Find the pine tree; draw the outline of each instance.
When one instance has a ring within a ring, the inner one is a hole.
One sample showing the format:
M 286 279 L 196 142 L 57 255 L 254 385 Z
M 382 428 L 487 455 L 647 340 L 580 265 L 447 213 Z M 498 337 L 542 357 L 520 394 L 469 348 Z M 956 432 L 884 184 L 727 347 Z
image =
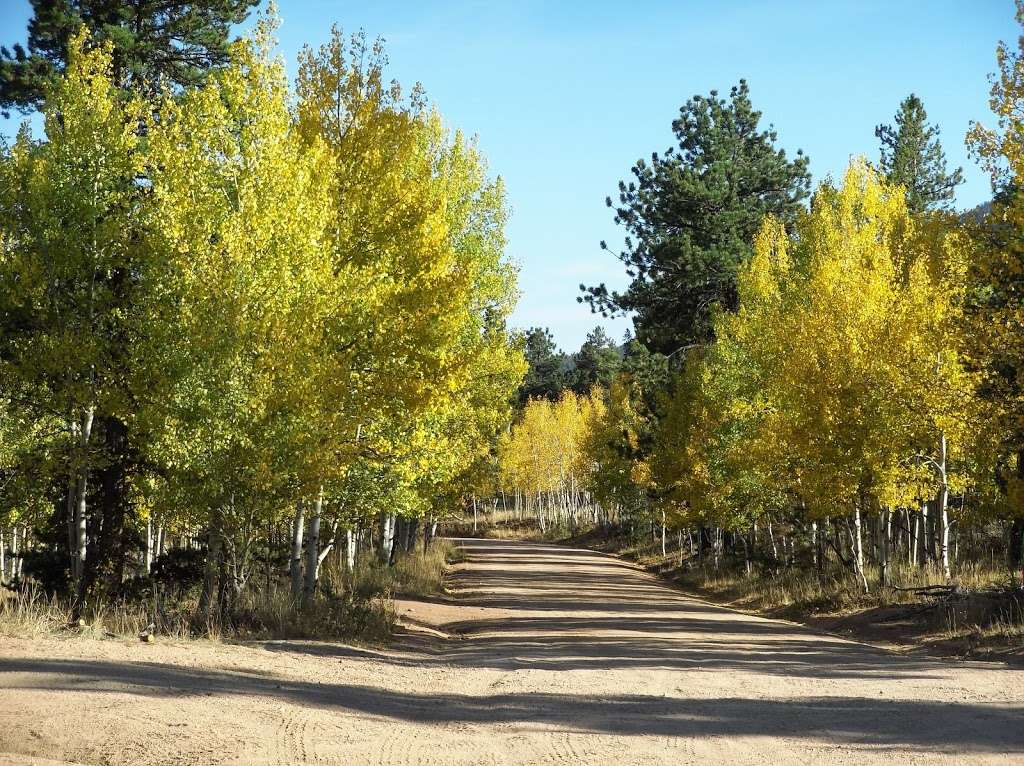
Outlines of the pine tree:
M 653 350 L 669 354 L 690 343 L 707 341 L 712 336 L 711 317 L 717 305 L 732 310 L 736 301 L 735 279 L 738 267 L 750 258 L 752 239 L 766 214 L 790 224 L 809 192 L 808 160 L 800 151 L 792 162 L 776 145 L 777 135 L 773 129 L 759 130 L 760 113 L 753 108 L 745 80 L 732 89 L 727 102 L 714 91 L 708 96 L 694 96 L 682 108 L 672 127 L 678 143 L 662 156 L 654 153 L 649 164 L 641 158 L 632 169 L 635 181 L 620 182 L 618 206 L 609 197 L 606 204 L 615 210 L 615 221 L 629 231 L 623 252 L 617 254 L 633 281 L 624 293 L 609 291 L 605 285 L 581 288 L 586 294 L 577 299 L 603 315 L 634 314 L 638 338 Z
M 607 334 L 602 327 L 596 326 L 587 336 L 579 351 L 573 355 L 572 360 L 574 367 L 572 374 L 572 388 L 578 394 L 584 395 L 597 383 L 606 388 L 619 369 L 622 363 L 622 354 L 618 346 Z
M 940 143 L 938 127 L 928 124 L 926 111 L 922 102 L 916 95 L 912 94 L 902 101 L 895 116 L 895 125 L 879 125 L 874 133 L 880 141 L 880 167 L 889 183 L 905 187 L 908 208 L 911 213 L 919 213 L 929 210 L 946 208 L 953 199 L 956 187 L 964 181 L 961 167 L 947 173 L 945 154 Z
M 520 405 L 524 405 L 530 398 L 543 398 L 555 401 L 568 384 L 566 369 L 568 361 L 565 353 L 558 349 L 548 328 L 533 327 L 527 331 L 524 338 L 524 351 L 528 369 L 519 393 Z
M 67 67 L 70 38 L 84 25 L 93 41 L 112 43 L 112 76 L 116 84 L 189 86 L 199 84 L 211 68 L 225 64 L 228 59 L 228 36 L 231 25 L 241 23 L 259 0 L 31 0 L 33 14 L 29 22 L 27 48 L 21 44 L 0 48 L 0 106 L 6 110 L 14 107 L 26 112 L 40 107 L 47 86 Z

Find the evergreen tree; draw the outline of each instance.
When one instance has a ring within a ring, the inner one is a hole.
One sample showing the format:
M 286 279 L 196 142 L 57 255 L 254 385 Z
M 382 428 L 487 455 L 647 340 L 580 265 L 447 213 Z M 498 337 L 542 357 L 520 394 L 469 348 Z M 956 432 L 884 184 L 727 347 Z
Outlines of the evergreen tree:
M 580 350 L 573 355 L 572 389 L 579 394 L 584 395 L 596 384 L 607 387 L 622 365 L 622 353 L 613 339 L 609 337 L 602 327 L 597 326 L 588 335 Z
M 120 84 L 148 82 L 155 86 L 162 83 L 178 86 L 198 85 L 210 68 L 227 62 L 230 25 L 241 23 L 258 0 L 30 0 L 33 12 L 28 27 L 28 44 L 0 48 L 0 106 L 7 110 L 13 107 L 26 112 L 39 107 L 48 84 L 67 67 L 69 39 L 84 25 L 94 40 L 113 44 L 112 67 L 114 81 Z
M 916 95 L 912 94 L 902 101 L 895 116 L 895 125 L 879 125 L 874 133 L 880 141 L 880 167 L 888 182 L 905 187 L 908 207 L 911 213 L 920 213 L 927 210 L 946 208 L 954 196 L 956 187 L 963 182 L 962 168 L 947 172 L 945 155 L 940 142 L 938 127 L 928 124 L 926 111 L 922 102 Z
M 542 398 L 555 401 L 568 384 L 566 372 L 568 361 L 565 353 L 558 349 L 550 332 L 547 328 L 534 327 L 529 329 L 524 336 L 525 346 L 524 352 L 528 367 L 519 395 L 520 405 L 532 398 Z
M 635 181 L 619 183 L 619 205 L 609 197 L 606 204 L 615 209 L 615 221 L 628 229 L 624 250 L 618 254 L 633 282 L 623 293 L 609 291 L 605 285 L 581 288 L 585 294 L 578 299 L 605 316 L 634 313 L 638 339 L 655 351 L 670 353 L 687 344 L 707 341 L 711 336 L 711 318 L 715 305 L 732 309 L 736 301 L 735 279 L 738 267 L 750 258 L 752 238 L 766 215 L 770 214 L 790 225 L 809 192 L 808 160 L 800 151 L 792 162 L 776 144 L 775 130 L 758 130 L 761 114 L 752 107 L 746 82 L 741 80 L 725 101 L 713 90 L 709 96 L 694 96 L 682 108 L 672 127 L 678 143 L 662 156 L 654 153 L 649 164 L 641 158 L 632 169 Z

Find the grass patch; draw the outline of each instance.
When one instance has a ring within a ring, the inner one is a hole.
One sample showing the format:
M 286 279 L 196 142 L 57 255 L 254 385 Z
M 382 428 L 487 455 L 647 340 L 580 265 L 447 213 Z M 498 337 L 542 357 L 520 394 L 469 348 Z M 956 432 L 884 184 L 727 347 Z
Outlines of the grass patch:
M 445 568 L 464 554 L 449 540 L 437 539 L 424 551 L 399 552 L 393 567 L 381 562 L 372 551 L 360 558 L 351 574 L 330 565 L 322 569 L 319 592 L 311 602 L 297 608 L 286 580 L 271 582 L 269 588 L 251 586 L 220 613 L 205 615 L 198 610 L 198 588 L 156 596 L 107 602 L 85 608 L 81 621 L 72 622 L 74 611 L 71 600 L 45 594 L 32 586 L 17 592 L 0 589 L 0 637 L 34 637 L 46 635 L 80 636 L 92 638 L 135 637 L 151 628 L 154 635 L 179 639 L 306 639 L 345 640 L 379 645 L 388 639 L 397 620 L 392 596 L 427 597 L 444 593 Z
M 331 567 L 325 574 L 326 586 L 334 592 L 351 592 L 362 598 L 399 595 L 413 598 L 434 596 L 444 592 L 444 579 L 446 566 L 462 554 L 460 549 L 448 539 L 435 539 L 425 552 L 420 547 L 414 551 L 398 553 L 393 566 L 383 563 L 375 553 L 369 552 L 358 559 L 353 572 L 349 573 Z

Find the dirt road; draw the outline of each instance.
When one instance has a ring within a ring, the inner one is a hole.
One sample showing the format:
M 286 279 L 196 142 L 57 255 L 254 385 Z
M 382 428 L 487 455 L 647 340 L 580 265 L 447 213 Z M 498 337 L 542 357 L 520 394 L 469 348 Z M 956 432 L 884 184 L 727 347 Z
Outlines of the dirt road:
M 452 580 L 458 595 L 454 603 L 401 605 L 409 621 L 442 627 L 448 638 L 413 633 L 385 652 L 323 643 L 276 642 L 242 645 L 202 642 L 146 644 L 115 641 L 0 639 L 0 764 L 50 763 L 27 756 L 87 764 L 557 764 L 844 764 L 1024 764 L 1024 675 L 1021 670 L 898 656 L 782 623 L 751 617 L 688 598 L 625 563 L 603 555 L 544 544 L 465 540 L 470 558 Z

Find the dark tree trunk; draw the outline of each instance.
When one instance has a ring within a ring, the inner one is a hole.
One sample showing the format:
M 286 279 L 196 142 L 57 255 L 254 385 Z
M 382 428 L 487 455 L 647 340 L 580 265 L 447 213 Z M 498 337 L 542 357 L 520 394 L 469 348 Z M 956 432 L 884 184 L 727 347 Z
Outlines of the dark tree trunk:
M 94 544 L 89 546 L 80 593 L 87 598 L 117 590 L 123 580 L 126 558 L 131 546 L 130 531 L 125 525 L 131 509 L 127 489 L 128 478 L 132 462 L 128 440 L 128 430 L 125 423 L 115 417 L 101 417 L 100 421 L 104 442 L 104 461 L 97 471 L 96 498 L 99 522 Z

